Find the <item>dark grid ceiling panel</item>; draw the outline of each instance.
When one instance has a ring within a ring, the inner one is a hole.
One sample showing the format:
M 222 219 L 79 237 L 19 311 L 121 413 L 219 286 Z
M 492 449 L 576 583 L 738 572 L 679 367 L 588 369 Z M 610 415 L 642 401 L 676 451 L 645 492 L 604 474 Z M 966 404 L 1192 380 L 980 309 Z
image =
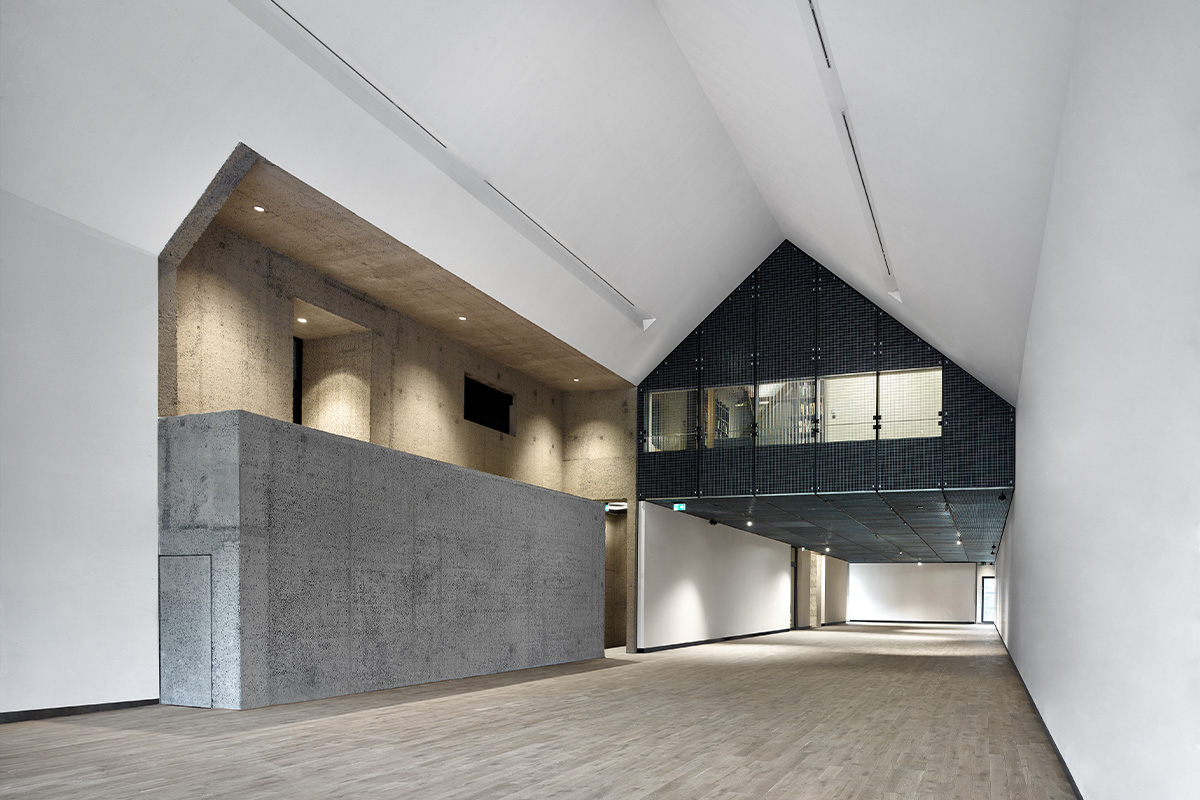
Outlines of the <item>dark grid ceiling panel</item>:
M 993 547 L 998 543 L 1011 501 L 1011 491 L 975 490 L 924 490 L 908 492 L 774 495 L 707 498 L 666 498 L 651 501 L 668 509 L 678 502 L 686 503 L 688 514 L 814 551 L 827 554 L 855 563 L 902 562 L 994 562 Z M 959 546 L 956 531 L 961 531 L 963 544 Z
M 993 549 L 999 542 L 1011 503 L 1012 490 L 949 490 L 945 493 L 951 513 L 963 538 L 965 548 L 970 560 L 985 561 L 995 560 Z

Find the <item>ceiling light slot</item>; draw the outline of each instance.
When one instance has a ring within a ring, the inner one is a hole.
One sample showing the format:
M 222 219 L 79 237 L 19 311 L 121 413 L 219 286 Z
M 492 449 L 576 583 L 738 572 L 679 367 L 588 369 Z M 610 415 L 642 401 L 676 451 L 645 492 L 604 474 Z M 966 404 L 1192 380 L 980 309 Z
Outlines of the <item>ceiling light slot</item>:
M 863 170 L 847 115 L 843 111 L 841 115 L 850 146 L 851 154 L 857 169 L 874 229 L 880 248 L 887 274 L 891 277 L 892 273 L 882 238 L 870 193 L 866 183 Z
M 484 181 L 490 188 L 518 212 L 544 233 L 576 261 L 623 299 L 631 307 L 635 307 L 634 303 L 575 253 L 510 198 L 488 181 Z
M 231 4 L 324 78 L 347 98 L 383 124 L 386 128 L 480 202 L 491 212 L 552 259 L 623 316 L 645 331 L 656 321 L 655 317 L 621 293 L 539 224 L 486 181 L 482 174 L 347 61 L 280 5 L 280 0 L 228 0 Z
M 431 139 L 443 148 L 447 149 L 447 145 L 443 142 L 403 108 L 396 103 L 390 96 L 377 86 L 295 17 L 275 0 L 268 1 L 290 19 L 316 42 L 388 103 L 406 117 Z
M 823 33 L 816 11 L 813 0 L 808 0 L 808 4 L 811 12 L 820 43 L 822 51 L 827 68 L 832 68 L 831 61 L 825 43 Z

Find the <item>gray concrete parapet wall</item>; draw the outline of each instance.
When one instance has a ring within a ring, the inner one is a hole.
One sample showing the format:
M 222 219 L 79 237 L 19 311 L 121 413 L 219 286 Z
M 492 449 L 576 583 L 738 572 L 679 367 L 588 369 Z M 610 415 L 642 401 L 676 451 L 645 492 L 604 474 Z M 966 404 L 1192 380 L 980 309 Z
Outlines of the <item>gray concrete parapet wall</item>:
M 601 503 L 240 411 L 163 418 L 159 422 L 161 703 L 178 705 L 249 708 L 604 656 L 604 515 Z

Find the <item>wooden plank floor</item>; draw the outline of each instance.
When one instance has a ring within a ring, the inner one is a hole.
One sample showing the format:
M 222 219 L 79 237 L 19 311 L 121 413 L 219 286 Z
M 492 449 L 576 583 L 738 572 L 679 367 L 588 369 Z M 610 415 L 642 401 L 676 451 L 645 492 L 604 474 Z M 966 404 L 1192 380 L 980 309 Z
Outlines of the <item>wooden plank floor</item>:
M 991 626 L 850 625 L 639 655 L 610 651 L 607 659 L 247 711 L 229 711 L 156 706 L 0 726 L 0 796 L 7 798 L 365 798 L 822 798 L 1074 798 L 1004 647 Z

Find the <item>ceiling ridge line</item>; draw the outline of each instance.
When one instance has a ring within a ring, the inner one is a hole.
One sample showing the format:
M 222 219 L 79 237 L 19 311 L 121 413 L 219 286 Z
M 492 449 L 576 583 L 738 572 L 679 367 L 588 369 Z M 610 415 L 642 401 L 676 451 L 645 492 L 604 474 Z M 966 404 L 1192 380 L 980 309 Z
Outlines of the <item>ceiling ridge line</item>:
M 312 69 L 344 96 L 371 116 L 505 223 L 628 320 L 644 331 L 658 318 L 634 303 L 498 190 L 477 170 L 401 106 L 275 0 L 227 0 L 268 35 Z

